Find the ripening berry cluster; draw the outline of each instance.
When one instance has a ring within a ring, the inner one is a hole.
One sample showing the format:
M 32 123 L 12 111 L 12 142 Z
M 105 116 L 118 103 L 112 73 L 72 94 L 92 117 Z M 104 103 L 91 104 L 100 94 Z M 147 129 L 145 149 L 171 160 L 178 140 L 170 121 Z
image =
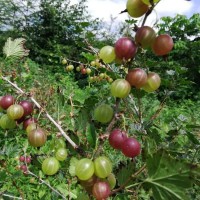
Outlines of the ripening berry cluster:
M 91 194 L 97 199 L 102 200 L 107 198 L 110 194 L 112 189 L 115 187 L 116 183 L 116 179 L 113 173 L 112 172 L 112 164 L 110 160 L 105 156 L 102 156 L 98 157 L 93 161 L 87 158 L 84 158 L 78 161 L 77 162 L 75 166 L 75 174 L 78 178 L 82 186 L 87 192 Z
M 122 129 L 115 129 L 110 133 L 109 138 L 109 142 L 110 144 L 114 149 L 121 150 L 124 155 L 128 157 L 133 158 L 137 156 L 141 153 L 141 146 L 140 144 L 135 138 L 131 137 L 127 137 L 127 136 L 126 132 L 121 130 Z
M 2 112 L 4 112 L 0 119 L 0 127 L 3 129 L 7 130 L 14 129 L 18 124 L 19 126 L 22 122 L 23 123 L 23 127 L 26 131 L 29 144 L 34 147 L 39 147 L 43 146 L 46 142 L 47 138 L 47 131 L 42 128 L 38 125 L 37 119 L 32 117 L 33 109 L 33 105 L 30 101 L 24 100 L 18 103 L 16 103 L 16 99 L 11 95 L 5 95 L 0 98 L 0 107 Z M 54 147 L 55 153 L 55 157 L 46 158 L 43 162 L 42 165 L 42 169 L 45 175 L 52 175 L 56 173 L 59 169 L 59 161 L 63 161 L 66 160 L 68 153 L 67 151 L 65 142 L 61 139 L 57 139 L 55 142 Z M 31 158 L 29 155 L 28 157 L 20 156 L 19 160 L 22 162 L 27 163 L 22 165 L 21 164 L 20 168 L 24 173 L 24 175 L 27 171 L 27 164 L 31 163 Z
M 2 113 L 5 113 L 1 116 L 0 121 L 0 125 L 2 129 L 12 129 L 16 127 L 18 125 L 23 122 L 23 128 L 26 129 L 26 127 L 31 123 L 29 122 L 35 120 L 32 118 L 31 117 L 33 110 L 33 105 L 30 101 L 24 100 L 18 103 L 17 103 L 15 98 L 11 95 L 5 95 L 0 98 L 0 108 Z
M 99 82 L 105 80 L 109 82 L 109 83 L 113 82 L 113 80 L 108 74 L 104 73 L 99 73 L 98 69 L 102 68 L 106 68 L 106 66 L 104 64 L 103 65 L 99 59 L 96 59 L 92 61 L 91 60 L 90 65 L 86 66 L 82 64 L 76 67 L 73 66 L 75 65 L 70 64 L 66 66 L 66 71 L 69 72 L 73 72 L 75 70 L 76 72 L 80 72 L 83 75 L 88 75 L 88 80 L 90 83 Z M 67 60 L 65 57 L 62 61 L 62 64 L 67 64 Z
M 25 176 L 27 174 L 28 168 L 27 167 L 29 163 L 30 165 L 31 161 L 31 156 L 25 156 L 21 155 L 19 158 L 19 161 L 24 164 L 21 164 L 19 168 L 21 169 L 19 170 L 22 170 Z

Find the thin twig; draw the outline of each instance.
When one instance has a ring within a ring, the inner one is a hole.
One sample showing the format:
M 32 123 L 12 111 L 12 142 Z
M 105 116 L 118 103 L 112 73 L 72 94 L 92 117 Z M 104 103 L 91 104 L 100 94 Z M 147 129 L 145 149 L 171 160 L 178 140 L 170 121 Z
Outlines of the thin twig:
M 89 48 L 90 50 L 91 48 L 91 51 L 97 55 L 98 55 L 98 52 L 86 39 L 84 40 L 87 45 Z
M 141 26 L 145 26 L 144 25 L 148 17 L 152 12 L 156 6 L 157 6 L 160 1 L 155 4 L 154 5 L 153 0 L 151 2 L 151 6 L 152 5 L 150 8 L 146 13 Z
M 2 193 L 4 194 L 0 194 L 3 196 L 8 197 L 12 199 L 15 199 L 26 200 L 20 197 L 13 196 L 8 194 Z
M 150 119 L 150 121 L 152 121 L 157 118 L 164 107 L 166 100 L 169 96 L 168 93 L 167 93 L 164 98 L 162 102 L 160 103 L 159 107 L 155 113 Z
M 35 177 L 36 178 L 43 184 L 44 184 L 49 187 L 49 188 L 60 196 L 65 200 L 66 200 L 68 199 L 64 196 L 62 195 L 64 194 L 62 194 L 54 188 L 48 183 L 39 177 L 35 174 L 28 170 L 27 173 L 28 174 Z
M 85 39 L 86 44 L 87 44 L 89 49 L 91 49 L 90 53 L 91 51 L 98 56 L 98 51 Z M 104 61 L 100 59 L 100 62 L 105 66 L 108 71 L 113 71 L 113 70 L 110 66 L 110 65 L 104 62 L 102 62 Z
M 76 61 L 66 58 L 66 60 L 71 62 L 76 63 L 80 65 L 84 65 L 87 66 L 87 64 L 82 63 L 78 61 Z
M 149 15 L 151 14 L 154 7 L 151 7 L 146 13 L 141 26 L 145 26 L 144 25 Z
M 127 179 L 124 184 L 123 184 L 118 188 L 112 191 L 111 194 L 112 195 L 124 189 L 129 182 L 133 179 L 134 179 L 146 168 L 146 164 L 144 164 L 141 168 Z
M 132 95 L 129 95 L 129 97 L 133 106 L 133 108 L 137 116 L 139 117 L 139 110 L 136 105 Z
M 107 137 L 108 139 L 109 134 L 111 131 L 113 127 L 116 122 L 117 118 L 118 119 L 117 115 L 118 111 L 118 109 L 120 102 L 121 99 L 118 98 L 117 97 L 115 106 L 114 111 L 114 115 L 106 130 L 105 134 L 101 135 L 100 137 L 100 141 L 97 149 L 93 156 L 94 157 L 95 157 L 102 151 L 103 145 L 104 142 Z
M 140 94 L 139 95 L 140 89 L 137 89 L 136 92 L 137 97 L 138 101 L 138 115 L 140 124 L 144 123 L 143 122 L 142 115 L 142 107 L 141 109 L 142 106 Z

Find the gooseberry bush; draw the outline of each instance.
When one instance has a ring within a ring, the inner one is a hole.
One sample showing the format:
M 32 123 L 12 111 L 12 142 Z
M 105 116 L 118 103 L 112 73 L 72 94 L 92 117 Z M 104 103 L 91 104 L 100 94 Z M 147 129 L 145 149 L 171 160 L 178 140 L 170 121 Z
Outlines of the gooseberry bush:
M 173 38 L 167 34 L 157 35 L 153 27 L 145 26 L 146 20 L 159 1 L 135 0 L 127 0 L 126 10 L 130 16 L 135 18 L 144 16 L 141 24 L 135 24 L 135 35 L 121 36 L 113 45 L 107 44 L 98 50 L 88 44 L 91 51 L 84 53 L 85 62 L 69 60 L 64 55 L 61 61 L 62 73 L 56 73 L 53 78 L 27 58 L 28 51 L 25 47 L 25 40 L 21 38 L 13 40 L 9 37 L 3 49 L 6 59 L 1 65 L 0 128 L 0 197 L 15 199 L 77 199 L 81 200 L 94 199 L 100 200 L 109 199 L 145 199 L 166 200 L 170 199 L 185 200 L 192 198 L 193 192 L 199 184 L 200 169 L 197 163 L 197 149 L 191 149 L 191 145 L 199 146 L 199 140 L 191 133 L 199 125 L 190 125 L 192 129 L 184 134 L 179 134 L 180 130 L 184 132 L 184 123 L 176 130 L 167 131 L 160 119 L 161 114 L 167 99 L 170 98 L 170 91 L 166 91 L 162 99 L 158 100 L 157 95 L 162 84 L 162 74 L 153 71 L 140 61 L 140 56 L 145 56 L 145 51 L 151 51 L 157 56 L 162 56 L 164 60 L 173 50 Z M 81 90 L 71 77 L 80 72 L 88 82 L 88 86 Z

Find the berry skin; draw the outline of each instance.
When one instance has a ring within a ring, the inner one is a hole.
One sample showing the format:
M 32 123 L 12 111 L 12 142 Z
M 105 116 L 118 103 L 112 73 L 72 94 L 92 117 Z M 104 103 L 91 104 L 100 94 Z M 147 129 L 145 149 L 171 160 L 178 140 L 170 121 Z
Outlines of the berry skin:
M 26 165 L 21 165 L 20 168 L 23 172 L 27 172 L 27 170 L 28 170 Z
M 25 162 L 28 164 L 31 163 L 31 158 L 32 157 L 28 156 L 25 158 Z
M 20 156 L 20 159 L 19 157 L 20 162 L 24 162 L 25 161 L 25 157 L 24 156 Z
M 115 149 L 122 149 L 122 146 L 125 139 L 127 139 L 127 136 L 125 132 L 119 129 L 115 129 L 110 133 L 109 138 L 109 142 L 111 146 Z
M 141 151 L 141 146 L 139 142 L 134 138 L 126 138 L 128 139 L 124 140 L 122 147 L 122 153 L 127 157 L 133 158 L 139 155 Z

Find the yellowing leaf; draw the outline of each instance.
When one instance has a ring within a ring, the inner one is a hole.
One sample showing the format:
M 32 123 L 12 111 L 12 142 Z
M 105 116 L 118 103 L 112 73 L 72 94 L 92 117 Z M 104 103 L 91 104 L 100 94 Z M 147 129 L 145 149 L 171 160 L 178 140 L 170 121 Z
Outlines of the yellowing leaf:
M 6 42 L 4 47 L 3 48 L 3 52 L 6 56 L 7 58 L 9 57 L 16 58 L 20 58 L 26 56 L 28 56 L 29 52 L 30 51 L 24 48 L 24 44 L 26 40 L 23 38 L 18 38 L 14 40 L 13 40 L 9 37 Z

